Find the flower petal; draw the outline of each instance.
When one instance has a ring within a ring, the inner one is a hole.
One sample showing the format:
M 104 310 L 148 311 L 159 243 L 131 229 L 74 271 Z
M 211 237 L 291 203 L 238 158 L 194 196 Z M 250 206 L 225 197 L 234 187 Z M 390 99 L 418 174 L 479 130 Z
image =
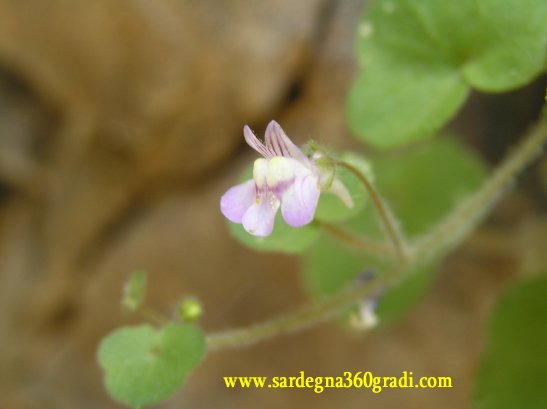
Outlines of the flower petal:
M 267 182 L 268 187 L 279 197 L 286 189 L 289 185 L 293 183 L 296 178 L 312 174 L 312 172 L 298 161 L 292 158 L 278 157 L 276 156 L 268 161 Z
M 256 201 L 256 188 L 253 179 L 230 188 L 221 198 L 220 205 L 222 214 L 231 221 L 237 223 L 242 223 L 242 219 L 245 213 Z
M 358 330 L 366 330 L 371 329 L 377 326 L 379 322 L 379 318 L 376 313 L 377 300 L 370 300 L 362 302 L 359 306 L 359 309 L 356 314 L 351 316 L 351 320 L 350 322 L 353 327 Z
M 246 231 L 255 236 L 263 237 L 271 235 L 273 228 L 275 217 L 280 205 L 280 201 L 270 192 L 269 192 L 254 203 L 245 213 L 242 220 L 242 224 Z
M 259 192 L 266 187 L 267 181 L 267 177 L 269 165 L 269 160 L 263 158 L 259 158 L 255 160 L 253 168 L 253 178 L 257 188 Z
M 275 156 L 280 156 L 293 158 L 301 162 L 302 164 L 307 165 L 309 161 L 305 154 L 301 150 L 301 149 L 290 140 L 281 127 L 276 121 L 272 120 L 268 125 L 265 132 L 265 140 L 266 148 L 271 152 L 275 153 Z
M 248 145 L 254 149 L 264 157 L 266 158 L 270 158 L 274 156 L 262 142 L 257 138 L 248 125 L 245 125 L 243 129 L 244 137 Z
M 299 227 L 310 223 L 313 219 L 320 194 L 317 182 L 317 177 L 312 174 L 296 178 L 283 194 L 281 200 L 282 202 L 281 209 L 283 217 L 289 226 Z

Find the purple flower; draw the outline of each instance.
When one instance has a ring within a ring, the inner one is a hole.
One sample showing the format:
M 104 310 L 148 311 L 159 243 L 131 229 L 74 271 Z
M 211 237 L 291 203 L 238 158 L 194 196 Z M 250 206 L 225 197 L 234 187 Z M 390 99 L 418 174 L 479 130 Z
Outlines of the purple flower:
M 318 165 L 319 156 L 309 158 L 290 140 L 277 122 L 271 121 L 265 130 L 265 144 L 258 139 L 246 124 L 243 129 L 246 142 L 263 157 L 254 161 L 253 179 L 230 188 L 222 197 L 220 203 L 221 212 L 231 221 L 243 225 L 246 231 L 255 236 L 268 236 L 272 232 L 276 213 L 280 209 L 284 219 L 290 226 L 299 227 L 310 223 L 313 219 L 321 191 L 327 191 L 337 194 L 348 207 L 354 206 L 346 187 L 334 176 L 334 168 Z

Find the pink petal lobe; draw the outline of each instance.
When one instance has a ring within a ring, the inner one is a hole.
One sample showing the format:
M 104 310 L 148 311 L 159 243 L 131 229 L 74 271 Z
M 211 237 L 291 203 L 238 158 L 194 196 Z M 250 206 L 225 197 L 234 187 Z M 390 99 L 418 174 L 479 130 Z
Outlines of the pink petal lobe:
M 256 198 L 256 188 L 253 180 L 250 180 L 231 188 L 221 197 L 220 204 L 220 208 L 223 215 L 231 221 L 235 223 L 242 223 L 242 220 L 245 213 L 255 202 Z
M 265 237 L 270 235 L 273 229 L 275 217 L 280 205 L 279 200 L 272 194 L 268 194 L 268 195 L 252 205 L 245 213 L 242 220 L 242 224 L 246 231 L 255 236 L 261 237 Z
M 274 152 L 276 156 L 290 157 L 296 159 L 307 166 L 309 160 L 299 147 L 294 144 L 285 133 L 281 127 L 276 121 L 272 120 L 268 125 L 265 132 L 265 141 L 266 147 L 270 152 Z
M 310 223 L 313 219 L 319 198 L 320 192 L 317 183 L 317 178 L 312 175 L 305 176 L 296 178 L 294 182 L 284 193 L 282 199 L 281 211 L 284 219 L 290 226 L 299 227 Z
M 255 135 L 249 127 L 249 126 L 245 125 L 243 129 L 244 137 L 248 145 L 251 147 L 264 157 L 266 158 L 270 158 L 275 155 L 271 154 L 267 148 Z

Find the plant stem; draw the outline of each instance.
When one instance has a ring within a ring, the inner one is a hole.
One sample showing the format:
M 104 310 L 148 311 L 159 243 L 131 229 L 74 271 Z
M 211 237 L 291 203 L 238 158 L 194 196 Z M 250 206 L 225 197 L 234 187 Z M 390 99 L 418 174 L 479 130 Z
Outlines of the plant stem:
M 532 128 L 527 136 L 519 145 L 515 147 L 511 155 L 507 157 L 480 189 L 463 201 L 439 223 L 431 229 L 429 233 L 411 247 L 409 258 L 410 263 L 433 257 L 437 258 L 463 240 L 468 233 L 474 228 L 491 209 L 515 176 L 527 166 L 533 159 L 541 154 L 543 145 L 547 140 L 547 116 L 544 116 L 536 126 Z
M 373 240 L 357 236 L 333 224 L 321 221 L 317 222 L 321 228 L 347 245 L 363 250 L 370 253 L 394 255 L 393 247 L 387 244 L 374 241 Z
M 352 165 L 344 161 L 340 161 L 336 163 L 351 172 L 354 176 L 358 178 L 369 194 L 376 208 L 381 221 L 393 245 L 394 252 L 402 263 L 407 258 L 405 241 L 397 227 L 395 220 L 391 213 L 379 194 L 375 189 L 371 182 L 367 179 L 365 175 Z
M 426 257 L 439 256 L 461 242 L 467 233 L 476 226 L 515 176 L 541 152 L 542 145 L 547 141 L 547 118 L 543 118 L 530 132 L 522 143 L 515 148 L 512 153 L 498 168 L 487 182 L 452 212 L 411 249 L 409 258 L 373 281 L 360 285 L 320 303 L 302 308 L 294 312 L 249 327 L 214 333 L 207 336 L 208 350 L 216 350 L 251 345 L 273 337 L 303 329 L 332 318 L 341 311 L 377 293 L 395 280 L 402 274 L 412 269 Z M 379 212 L 382 208 L 384 222 L 390 219 L 377 194 L 370 194 L 379 201 Z M 361 174 L 349 164 L 348 170 L 354 169 L 357 177 Z M 402 249 L 401 242 L 397 241 Z
M 344 309 L 350 307 L 357 302 L 376 293 L 398 272 L 394 270 L 389 274 L 383 275 L 380 279 L 362 284 L 327 300 L 321 303 L 314 304 L 304 307 L 292 312 L 258 324 L 243 328 L 214 333 L 207 336 L 207 350 L 216 350 L 239 347 L 255 344 L 261 341 L 283 334 L 288 334 L 306 328 L 325 321 L 333 317 Z

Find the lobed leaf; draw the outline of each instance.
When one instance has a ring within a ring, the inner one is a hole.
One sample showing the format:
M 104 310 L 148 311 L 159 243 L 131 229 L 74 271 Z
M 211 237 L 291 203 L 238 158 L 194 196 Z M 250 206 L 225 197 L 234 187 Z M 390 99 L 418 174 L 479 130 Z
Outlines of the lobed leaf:
M 422 139 L 428 138 L 454 116 L 465 100 L 470 88 L 485 92 L 504 92 L 523 86 L 544 71 L 547 46 L 547 2 L 540 0 L 461 0 L 457 1 L 419 0 L 376 0 L 369 6 L 359 30 L 356 52 L 362 69 L 350 92 L 348 103 L 348 120 L 352 129 L 358 137 L 378 147 L 391 147 Z
M 204 336 L 199 328 L 193 325 L 183 325 L 169 324 L 164 327 L 157 329 L 149 325 L 143 325 L 131 327 L 124 327 L 116 330 L 103 339 L 99 347 L 98 356 L 99 363 L 105 372 L 105 381 L 108 392 L 117 400 L 134 408 L 141 408 L 159 403 L 171 395 L 180 387 L 190 371 L 202 361 L 205 351 L 205 341 Z

